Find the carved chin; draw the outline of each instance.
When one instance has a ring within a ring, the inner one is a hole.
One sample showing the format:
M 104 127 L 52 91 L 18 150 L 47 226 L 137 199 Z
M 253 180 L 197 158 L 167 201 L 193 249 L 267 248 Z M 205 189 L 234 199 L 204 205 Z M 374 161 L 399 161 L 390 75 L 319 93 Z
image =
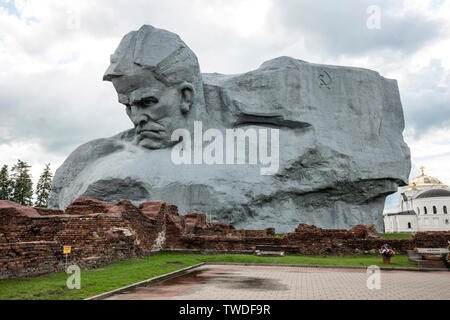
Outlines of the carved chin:
M 158 140 L 146 138 L 143 138 L 138 141 L 138 145 L 145 148 L 154 150 L 156 149 L 160 149 L 164 147 L 164 144 L 162 140 Z

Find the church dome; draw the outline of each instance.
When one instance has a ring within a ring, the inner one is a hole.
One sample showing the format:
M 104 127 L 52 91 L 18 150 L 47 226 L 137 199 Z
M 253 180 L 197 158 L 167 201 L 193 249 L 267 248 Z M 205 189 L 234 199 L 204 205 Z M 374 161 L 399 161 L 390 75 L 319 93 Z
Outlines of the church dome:
M 410 185 L 426 185 L 433 184 L 431 185 L 444 184 L 436 178 L 430 176 L 424 175 L 415 178 L 411 180 Z
M 443 185 L 443 183 L 436 178 L 429 176 L 424 174 L 424 167 L 419 168 L 422 170 L 422 175 L 419 176 L 414 178 L 410 181 L 409 186 L 413 186 L 430 185 Z
M 437 197 L 450 197 L 450 191 L 442 189 L 431 189 L 433 190 L 426 191 L 417 196 L 416 199 L 430 198 Z

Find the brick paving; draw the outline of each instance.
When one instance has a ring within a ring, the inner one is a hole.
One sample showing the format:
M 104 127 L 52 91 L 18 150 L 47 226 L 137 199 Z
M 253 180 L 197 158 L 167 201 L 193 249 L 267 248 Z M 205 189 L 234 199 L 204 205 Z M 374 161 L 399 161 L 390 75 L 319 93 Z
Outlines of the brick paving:
M 370 275 L 363 269 L 267 266 L 209 265 L 205 265 L 195 269 L 186 275 L 166 281 L 157 285 L 136 289 L 126 293 L 113 296 L 107 299 L 116 300 L 147 300 L 164 299 L 187 300 L 321 300 L 404 300 L 408 299 L 415 300 L 450 300 L 450 272 L 381 271 L 381 289 L 367 289 L 367 281 Z

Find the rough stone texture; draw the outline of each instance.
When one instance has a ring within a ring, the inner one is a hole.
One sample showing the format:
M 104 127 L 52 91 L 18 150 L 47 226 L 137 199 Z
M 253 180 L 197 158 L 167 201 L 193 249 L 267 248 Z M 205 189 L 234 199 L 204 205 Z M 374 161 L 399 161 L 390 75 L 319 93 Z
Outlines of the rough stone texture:
M 448 243 L 446 242 L 450 240 L 449 236 L 450 232 L 444 231 L 431 231 L 429 232 L 420 232 L 416 233 L 414 239 L 415 239 L 416 247 L 421 248 L 448 248 Z
M 207 218 L 205 213 L 199 212 L 189 212 L 185 214 L 185 218 L 186 226 L 193 230 L 194 228 L 198 228 L 203 229 L 207 228 Z
M 373 224 L 381 232 L 385 197 L 407 183 L 410 170 L 410 152 L 403 139 L 404 119 L 397 82 L 383 77 L 379 73 L 366 69 L 315 64 L 287 57 L 281 57 L 265 62 L 256 70 L 237 75 L 200 74 L 195 56 L 179 37 L 167 31 L 145 26 L 139 30 L 126 35 L 113 57 L 104 79 L 113 81 L 119 95 L 119 101 L 127 105 L 137 93 L 127 96 L 129 82 L 120 80 L 123 74 L 135 80 L 132 76 L 151 69 L 159 85 L 184 80 L 195 88 L 191 110 L 184 104 L 185 120 L 177 110 L 166 122 L 172 125 L 185 123 L 193 134 L 192 122 L 196 120 L 203 120 L 203 131 L 213 127 L 223 132 L 227 129 L 275 128 L 280 130 L 280 162 L 278 172 L 274 175 L 262 176 L 260 170 L 262 165 L 176 165 L 171 162 L 171 148 L 152 144 L 149 148 L 138 145 L 140 124 L 134 123 L 136 127 L 113 137 L 89 142 L 75 150 L 55 174 L 50 202 L 52 207 L 64 209 L 75 199 L 83 195 L 110 202 L 127 199 L 136 205 L 154 199 L 178 204 L 181 212 L 200 211 L 211 213 L 214 219 L 233 224 L 240 228 L 262 229 L 273 226 L 280 232 L 292 230 L 300 222 L 324 228 L 350 228 L 358 224 Z M 150 85 L 143 80 L 136 87 L 144 89 Z M 129 116 L 136 122 L 133 109 L 129 109 Z
M 72 246 L 69 262 L 78 264 L 81 268 L 95 268 L 121 259 L 145 256 L 161 250 L 177 250 L 199 252 L 207 251 L 237 253 L 243 252 L 252 253 L 258 248 L 272 248 L 291 254 L 376 254 L 383 244 L 388 243 L 396 252 L 404 254 L 415 247 L 436 248 L 445 247 L 450 239 L 450 232 L 435 232 L 419 233 L 411 240 L 386 240 L 377 236 L 374 226 L 357 225 L 350 230 L 338 229 L 323 229 L 309 225 L 301 224 L 292 232 L 286 234 L 282 237 L 275 237 L 275 229 L 255 230 L 237 229 L 233 226 L 225 223 L 206 223 L 206 214 L 197 212 L 186 215 L 179 215 L 177 207 L 172 204 L 159 201 L 154 201 L 141 204 L 140 209 L 127 200 L 121 200 L 115 205 L 103 203 L 103 208 L 109 208 L 106 212 L 98 213 L 99 203 L 93 199 L 84 198 L 75 200 L 70 214 L 63 212 L 54 215 L 40 214 L 37 208 L 25 207 L 9 201 L 0 201 L 0 279 L 7 278 L 35 276 L 51 272 L 64 270 L 63 245 Z M 78 207 L 81 214 L 76 213 Z

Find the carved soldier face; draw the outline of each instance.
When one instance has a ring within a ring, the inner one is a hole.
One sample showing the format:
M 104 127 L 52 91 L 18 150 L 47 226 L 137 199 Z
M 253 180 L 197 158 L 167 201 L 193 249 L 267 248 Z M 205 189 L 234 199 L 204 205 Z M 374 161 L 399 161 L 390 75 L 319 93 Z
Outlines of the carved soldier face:
M 191 84 L 186 82 L 178 85 L 168 86 L 155 78 L 154 74 L 149 70 L 141 68 L 133 68 L 135 69 L 122 76 L 112 79 L 113 84 L 119 96 L 119 102 L 125 105 L 127 114 L 135 126 L 136 132 L 136 139 L 137 144 L 143 147 L 151 149 L 158 149 L 170 147 L 176 143 L 171 140 L 171 136 L 174 130 L 185 127 L 188 114 L 194 98 L 194 90 Z

